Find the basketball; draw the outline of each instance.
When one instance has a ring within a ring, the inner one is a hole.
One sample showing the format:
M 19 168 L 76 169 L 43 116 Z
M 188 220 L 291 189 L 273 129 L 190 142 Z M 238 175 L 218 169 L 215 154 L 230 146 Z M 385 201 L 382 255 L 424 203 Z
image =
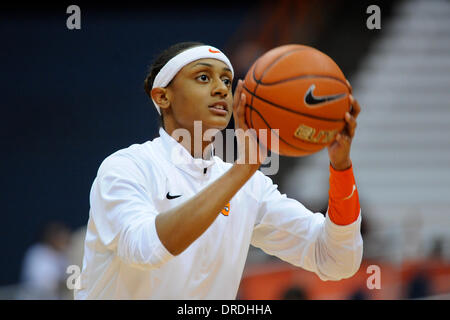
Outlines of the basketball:
M 244 84 L 244 91 L 246 95 L 245 120 L 249 128 L 255 129 L 260 139 L 260 129 L 267 129 L 267 138 L 259 141 L 271 149 L 271 135 L 270 130 L 279 129 L 279 155 L 296 157 L 305 156 L 319 151 L 334 141 L 335 137 L 345 126 L 344 114 L 351 109 L 349 99 L 350 89 L 347 84 L 345 76 L 339 67 L 329 56 L 314 48 L 303 45 L 292 44 L 277 47 L 268 51 L 256 60 L 250 68 L 245 77 Z

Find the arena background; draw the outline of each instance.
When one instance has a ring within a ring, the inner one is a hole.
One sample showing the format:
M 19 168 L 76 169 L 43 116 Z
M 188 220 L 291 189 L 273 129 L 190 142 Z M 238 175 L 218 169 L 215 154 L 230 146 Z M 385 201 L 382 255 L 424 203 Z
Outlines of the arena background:
M 201 41 L 223 49 L 234 65 L 237 78 L 242 78 L 253 61 L 264 52 L 276 46 L 289 43 L 307 44 L 322 50 L 335 60 L 353 85 L 354 93 L 362 108 L 352 154 L 363 213 L 364 260 L 358 273 L 350 279 L 337 282 L 322 282 L 315 275 L 287 264 L 252 247 L 237 299 L 394 299 L 417 298 L 448 299 L 450 292 L 450 183 L 450 2 L 442 0 L 364 1 L 284 1 L 228 2 L 225 6 L 202 0 L 188 4 L 129 2 L 129 7 L 105 2 L 94 4 L 81 1 L 56 5 L 29 3 L 21 6 L 0 4 L 0 58 L 2 178 L 0 184 L 3 224 L 1 235 L 0 299 L 48 298 L 40 293 L 30 293 L 22 283 L 21 274 L 27 250 L 36 243 L 48 223 L 58 221 L 67 227 L 72 240 L 67 251 L 71 264 L 81 265 L 82 243 L 89 210 L 89 191 L 101 161 L 116 150 L 153 139 L 157 135 L 158 125 L 157 113 L 142 88 L 148 66 L 159 51 L 178 41 Z M 271 177 L 288 196 L 298 199 L 313 211 L 325 213 L 327 205 L 328 175 L 326 150 L 316 155 L 304 158 L 281 158 L 279 174 Z M 66 7 L 75 3 L 81 8 L 81 30 L 68 30 Z M 367 29 L 367 6 L 377 4 L 381 10 L 381 29 Z M 367 284 L 374 264 L 381 270 L 381 288 L 370 289 Z M 63 289 L 56 298 L 71 299 L 70 291 Z

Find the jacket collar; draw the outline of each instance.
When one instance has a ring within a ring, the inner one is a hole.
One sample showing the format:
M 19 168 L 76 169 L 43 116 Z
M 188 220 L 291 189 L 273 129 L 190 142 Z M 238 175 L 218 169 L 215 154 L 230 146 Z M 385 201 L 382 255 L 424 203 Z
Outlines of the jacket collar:
M 209 176 L 211 169 L 210 167 L 215 164 L 214 153 L 214 148 L 212 143 L 207 147 L 211 149 L 210 159 L 193 158 L 191 154 L 178 142 L 172 137 L 162 128 L 160 128 L 159 131 L 163 149 L 165 150 L 166 155 L 166 159 L 178 168 L 187 173 L 197 178 L 204 178 Z

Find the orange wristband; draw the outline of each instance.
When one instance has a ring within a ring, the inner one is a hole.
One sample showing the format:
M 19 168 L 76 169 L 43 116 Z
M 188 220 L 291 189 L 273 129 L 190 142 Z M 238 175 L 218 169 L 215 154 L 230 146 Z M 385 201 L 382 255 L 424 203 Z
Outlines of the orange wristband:
M 328 214 L 332 222 L 338 225 L 347 225 L 356 221 L 359 215 L 360 210 L 360 206 L 358 194 L 352 168 L 341 171 L 336 170 L 330 165 L 330 175 L 329 182 L 330 186 L 329 193 Z

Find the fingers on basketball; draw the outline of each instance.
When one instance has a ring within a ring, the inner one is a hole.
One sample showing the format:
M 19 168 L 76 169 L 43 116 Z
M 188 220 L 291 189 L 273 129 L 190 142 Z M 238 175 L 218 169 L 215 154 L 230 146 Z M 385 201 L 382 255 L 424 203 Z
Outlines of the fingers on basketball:
M 287 156 L 304 156 L 320 151 L 335 140 L 337 134 L 345 129 L 347 122 L 344 118 L 346 112 L 350 111 L 350 102 L 349 98 L 351 86 L 338 66 L 331 58 L 318 50 L 311 47 L 299 45 L 287 45 L 272 49 L 256 60 L 247 73 L 245 79 L 244 91 L 247 98 L 247 103 L 245 107 L 245 118 L 248 125 L 259 132 L 260 129 L 268 131 L 266 147 L 272 146 L 272 136 L 269 132 L 279 131 L 273 138 L 278 140 L 278 153 Z

